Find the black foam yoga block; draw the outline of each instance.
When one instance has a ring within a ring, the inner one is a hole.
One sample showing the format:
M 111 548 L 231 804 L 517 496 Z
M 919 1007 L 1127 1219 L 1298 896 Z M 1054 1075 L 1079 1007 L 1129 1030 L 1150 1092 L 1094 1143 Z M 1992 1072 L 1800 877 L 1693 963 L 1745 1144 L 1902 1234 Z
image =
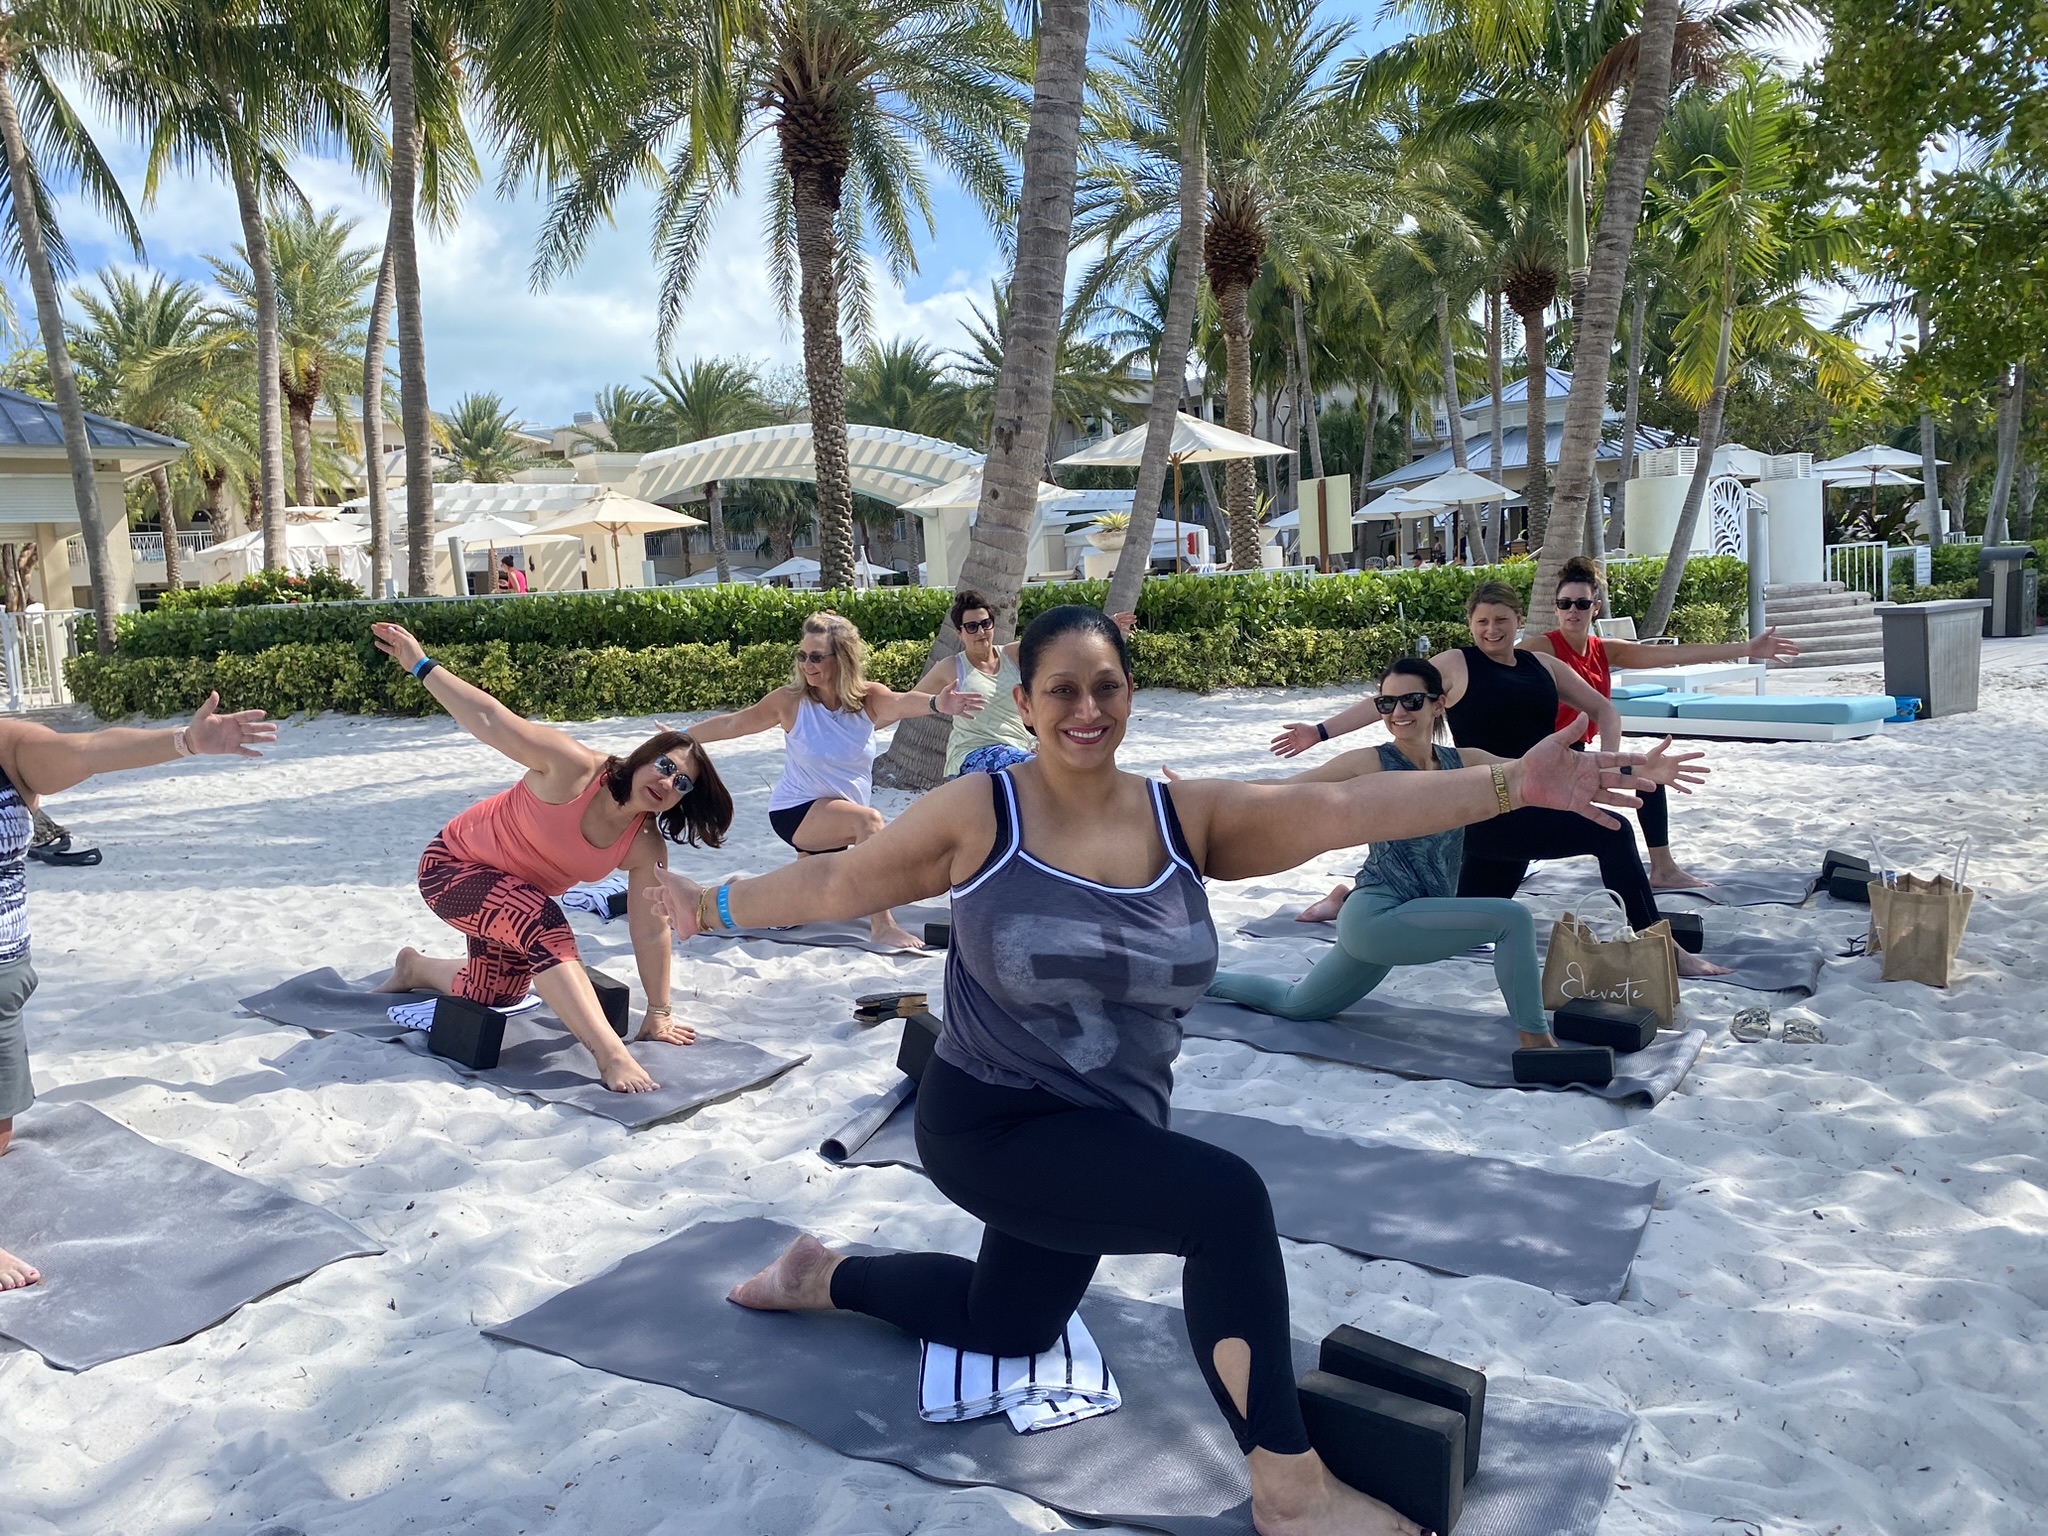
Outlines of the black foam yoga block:
M 1297 1390 L 1311 1444 L 1333 1475 L 1348 1485 L 1383 1502 L 1424 1528 L 1448 1536 L 1461 1515 L 1466 1463 L 1465 1418 L 1453 1410 L 1317 1370 L 1302 1377 Z
M 1575 1045 L 1548 1049 L 1517 1049 L 1512 1056 L 1513 1077 L 1517 1083 L 1551 1084 L 1583 1083 L 1595 1086 L 1605 1086 L 1614 1077 L 1614 1050 L 1605 1046 Z
M 1573 999 L 1552 1015 L 1553 1032 L 1559 1039 L 1608 1048 L 1618 1054 L 1643 1050 L 1657 1039 L 1658 1017 L 1652 1010 L 1599 1000 Z
M 1477 1472 L 1483 1428 L 1486 1379 L 1483 1373 L 1345 1324 L 1323 1339 L 1318 1360 L 1322 1372 L 1451 1410 L 1465 1419 L 1463 1476 L 1467 1481 Z
M 1869 905 L 1869 885 L 1879 877 L 1868 869 L 1858 870 L 1838 867 L 1829 877 L 1825 887 L 1829 895 L 1836 899 L 1863 905 Z
M 616 1034 L 622 1039 L 626 1038 L 630 1027 L 631 999 L 630 988 L 601 972 L 589 969 L 587 973 L 595 990 L 604 1015 Z
M 1824 857 L 1820 878 L 1821 885 L 1827 885 L 1836 874 L 1841 872 L 1870 874 L 1873 868 L 1864 858 L 1830 849 Z
M 442 996 L 437 999 L 428 1039 L 429 1051 L 475 1070 L 489 1070 L 498 1064 L 506 1020 L 503 1013 L 460 998 Z
M 1704 923 L 1701 914 L 1691 912 L 1667 913 L 1660 914 L 1662 920 L 1667 922 L 1675 944 L 1680 949 L 1693 954 L 1700 954 L 1704 945 Z
M 906 1017 L 897 1059 L 898 1068 L 914 1080 L 921 1080 L 924 1070 L 931 1060 L 942 1027 L 942 1021 L 929 1012 L 919 1012 Z
M 603 898 L 606 917 L 613 920 L 628 913 L 628 892 L 623 890 L 607 892 Z
M 950 920 L 927 922 L 924 927 L 924 940 L 927 948 L 944 950 L 950 947 Z

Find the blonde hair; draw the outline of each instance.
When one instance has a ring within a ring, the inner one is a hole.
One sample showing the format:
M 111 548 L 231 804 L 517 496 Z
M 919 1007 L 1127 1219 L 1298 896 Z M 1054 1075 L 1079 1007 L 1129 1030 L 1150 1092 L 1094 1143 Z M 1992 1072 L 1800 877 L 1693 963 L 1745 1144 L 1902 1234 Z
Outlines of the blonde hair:
M 803 695 L 837 711 L 858 712 L 864 709 L 868 685 L 864 675 L 865 645 L 855 625 L 847 619 L 827 609 L 811 614 L 805 621 L 803 633 L 805 641 L 815 635 L 827 640 L 836 664 L 836 699 L 824 697 L 810 688 L 803 675 L 801 663 L 793 663 L 793 681 Z

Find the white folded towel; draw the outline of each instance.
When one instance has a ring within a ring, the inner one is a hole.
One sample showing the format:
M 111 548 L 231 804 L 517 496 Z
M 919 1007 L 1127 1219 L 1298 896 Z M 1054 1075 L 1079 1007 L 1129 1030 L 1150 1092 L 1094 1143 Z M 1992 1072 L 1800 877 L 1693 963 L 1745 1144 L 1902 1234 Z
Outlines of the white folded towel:
M 1122 1405 L 1118 1387 L 1084 1321 L 1077 1312 L 1069 1321 L 1053 1348 L 1033 1356 L 998 1358 L 929 1342 L 921 1344 L 919 1392 L 921 1419 L 948 1424 L 1004 1412 L 1018 1434 L 1059 1427 L 1113 1411 Z
M 621 871 L 598 881 L 573 887 L 559 898 L 560 905 L 567 909 L 591 912 L 606 922 L 611 922 L 616 910 L 623 910 L 622 904 L 614 902 L 614 898 L 623 897 L 628 892 L 628 877 Z
M 387 1010 L 388 1017 L 403 1028 L 422 1031 L 430 1031 L 437 1000 L 430 998 L 422 1001 L 392 1005 Z M 537 993 L 529 992 L 523 999 L 496 1010 L 508 1016 L 525 1012 L 542 1005 Z

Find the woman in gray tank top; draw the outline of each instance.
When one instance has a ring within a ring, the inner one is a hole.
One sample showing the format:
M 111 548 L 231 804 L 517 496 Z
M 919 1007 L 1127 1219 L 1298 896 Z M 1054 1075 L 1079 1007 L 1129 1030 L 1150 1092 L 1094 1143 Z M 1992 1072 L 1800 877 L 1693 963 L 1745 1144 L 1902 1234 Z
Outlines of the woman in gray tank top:
M 1304 921 L 1336 918 L 1336 945 L 1296 984 L 1251 973 L 1219 973 L 1209 993 L 1289 1019 L 1329 1019 L 1374 990 L 1396 966 L 1428 964 L 1491 943 L 1496 980 L 1509 1013 L 1503 1022 L 1524 1049 L 1556 1046 L 1541 1003 L 1541 971 L 1530 910 L 1514 899 L 1456 896 L 1464 829 L 1456 828 L 1421 837 L 1373 843 L 1352 888 L 1340 887 L 1303 914 Z M 1506 761 L 1481 749 L 1461 749 L 1442 742 L 1444 681 L 1432 662 L 1411 656 L 1397 660 L 1381 679 L 1374 703 L 1393 740 L 1374 749 L 1350 752 L 1281 782 L 1343 782 L 1376 773 L 1435 772 Z M 1700 753 L 1669 754 L 1669 738 L 1642 759 L 1641 777 L 1685 791 L 1707 771 L 1696 766 Z
M 1218 950 L 1201 877 L 1235 880 L 1276 873 L 1333 848 L 1439 832 L 1533 803 L 1613 822 L 1599 806 L 1630 807 L 1617 757 L 1570 752 L 1561 736 L 1516 764 L 1283 786 L 1190 780 L 1167 787 L 1118 770 L 1116 752 L 1130 717 L 1133 682 L 1122 635 L 1100 611 L 1068 606 L 1040 616 L 1021 641 L 1022 715 L 1039 747 L 1030 763 L 943 784 L 873 838 L 846 852 L 708 890 L 665 870 L 661 890 L 680 940 L 707 929 L 849 918 L 953 891 L 953 947 L 948 957 L 945 1031 L 916 1095 L 920 1161 L 940 1192 L 985 1223 L 977 1260 L 938 1254 L 839 1256 L 808 1236 L 731 1293 L 738 1304 L 771 1310 L 850 1309 L 885 1319 L 924 1339 L 1004 1357 L 1041 1352 L 1059 1337 L 1103 1254 L 1174 1253 L 1184 1257 L 1183 1302 L 1197 1363 L 1248 1459 L 1255 1520 L 1263 1533 L 1416 1532 L 1416 1526 L 1333 1478 L 1311 1448 L 1295 1392 L 1285 1272 L 1265 1186 L 1243 1159 L 1169 1129 L 1171 1073 L 1183 1015 L 1210 983 Z

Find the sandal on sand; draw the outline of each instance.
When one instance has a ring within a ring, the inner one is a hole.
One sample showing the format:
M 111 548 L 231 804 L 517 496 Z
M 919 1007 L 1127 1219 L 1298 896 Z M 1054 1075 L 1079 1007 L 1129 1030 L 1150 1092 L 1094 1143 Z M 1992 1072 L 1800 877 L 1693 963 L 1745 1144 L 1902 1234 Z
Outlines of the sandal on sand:
M 28 857 L 47 864 L 58 866 L 93 866 L 102 862 L 103 854 L 98 848 L 76 849 L 69 846 L 68 835 L 62 842 L 28 850 Z
M 1826 1043 L 1826 1037 L 1818 1023 L 1808 1019 L 1792 1018 L 1785 1022 L 1782 1033 L 1783 1042 L 1790 1044 L 1811 1045 Z
M 1743 1009 L 1736 1014 L 1730 1027 L 1730 1034 L 1740 1041 L 1751 1043 L 1769 1039 L 1771 1031 L 1771 1020 L 1768 1008 L 1761 1006 L 1751 1006 Z

